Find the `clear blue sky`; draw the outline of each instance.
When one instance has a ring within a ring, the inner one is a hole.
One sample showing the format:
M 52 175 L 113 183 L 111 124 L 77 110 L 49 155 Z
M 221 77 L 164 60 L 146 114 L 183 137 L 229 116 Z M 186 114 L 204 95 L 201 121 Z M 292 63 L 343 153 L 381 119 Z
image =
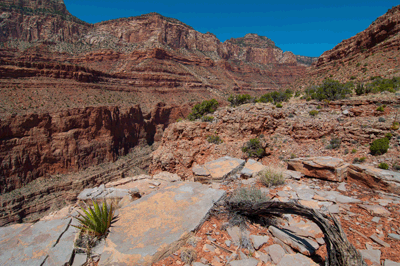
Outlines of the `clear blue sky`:
M 319 56 L 325 51 L 331 49 L 341 41 L 350 37 L 365 29 L 378 17 L 386 13 L 388 9 L 399 4 L 399 1 L 383 0 L 370 1 L 366 0 L 336 0 L 327 2 L 323 0 L 317 1 L 287 1 L 283 0 L 267 1 L 249 0 L 241 1 L 233 0 L 229 1 L 209 0 L 198 1 L 190 0 L 171 0 L 167 1 L 151 0 L 134 1 L 130 0 L 64 0 L 70 13 L 87 22 L 92 23 L 124 17 L 136 16 L 152 12 L 157 12 L 164 16 L 175 18 L 203 33 L 210 32 L 216 35 L 222 42 L 230 38 L 242 37 L 248 33 L 256 33 L 269 38 L 274 41 L 276 45 L 285 51 L 291 51 L 295 54 L 309 56 Z

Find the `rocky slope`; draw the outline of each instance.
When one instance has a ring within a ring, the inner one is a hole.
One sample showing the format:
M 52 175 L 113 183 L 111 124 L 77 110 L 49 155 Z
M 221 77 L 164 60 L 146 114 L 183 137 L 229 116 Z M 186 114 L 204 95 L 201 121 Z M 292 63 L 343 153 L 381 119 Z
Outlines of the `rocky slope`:
M 400 6 L 395 6 L 386 13 L 375 20 L 367 29 L 348 39 L 341 42 L 331 50 L 325 52 L 319 57 L 317 62 L 309 69 L 306 76 L 299 79 L 291 85 L 294 89 L 304 88 L 310 85 L 319 83 L 326 78 L 332 78 L 344 82 L 348 81 L 363 82 L 370 80 L 371 77 L 378 76 L 388 78 L 400 75 L 400 63 L 399 59 L 400 39 Z

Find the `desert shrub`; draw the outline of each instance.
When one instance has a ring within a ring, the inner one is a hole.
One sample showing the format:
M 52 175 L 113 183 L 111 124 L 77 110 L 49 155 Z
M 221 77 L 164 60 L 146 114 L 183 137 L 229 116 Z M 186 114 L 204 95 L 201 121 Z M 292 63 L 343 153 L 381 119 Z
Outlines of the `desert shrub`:
M 296 91 L 294 97 L 296 97 L 296 98 L 300 96 L 301 95 L 300 91 Z
M 274 91 L 263 95 L 255 101 L 260 102 L 268 103 L 267 102 L 275 103 L 287 101 L 293 96 L 293 91 L 292 91 L 289 89 L 288 89 L 284 91 Z
M 291 153 L 290 156 L 291 159 L 297 158 L 297 156 L 293 153 Z
M 330 140 L 330 144 L 325 148 L 330 149 L 338 149 L 340 147 L 341 143 L 341 139 L 337 138 L 333 138 Z
M 185 248 L 185 247 L 181 249 L 181 253 L 180 256 L 182 261 L 187 264 L 191 265 L 193 261 L 195 261 L 197 257 L 197 254 L 195 250 L 191 248 Z
M 351 80 L 355 80 L 357 78 L 355 76 L 351 76 L 350 78 Z
M 394 77 L 391 79 L 386 79 L 379 77 L 375 77 L 372 81 L 372 82 L 366 85 L 366 93 L 373 92 L 371 93 L 376 93 L 385 91 L 394 92 L 400 89 L 400 77 Z
M 353 82 L 348 82 L 345 84 L 341 84 L 340 82 L 330 79 L 325 79 L 321 85 L 316 87 L 314 86 L 307 89 L 306 89 L 305 93 L 313 99 L 315 99 L 321 101 L 325 99 L 332 101 L 332 100 L 345 99 L 349 93 L 350 95 L 354 86 Z
M 354 154 L 358 151 L 357 150 L 353 148 L 351 151 L 352 154 Z
M 181 122 L 185 119 L 182 118 L 178 118 L 176 122 Z
M 364 162 L 366 159 L 366 157 L 360 157 L 359 160 L 360 162 Z
M 395 121 L 392 123 L 392 125 L 391 129 L 394 130 L 398 130 L 400 126 L 399 122 Z
M 230 95 L 228 99 L 229 103 L 230 101 L 231 106 L 236 106 L 241 105 L 247 103 L 249 103 L 251 100 L 251 96 L 248 94 L 239 94 L 237 95 Z
M 385 137 L 389 140 L 394 136 L 389 132 L 385 134 Z
M 380 122 L 384 122 L 387 120 L 383 117 L 379 117 L 378 120 Z
M 278 108 L 282 108 L 283 107 L 281 103 L 277 103 L 276 106 Z
M 311 110 L 309 113 L 310 116 L 316 116 L 319 112 L 316 110 Z
M 269 200 L 269 198 L 264 194 L 263 194 L 261 190 L 255 187 L 248 188 L 244 187 L 242 187 L 233 191 L 232 195 L 229 199 L 230 202 L 234 203 L 247 202 L 249 201 L 253 203 L 259 203 L 264 202 Z
M 389 170 L 389 167 L 387 163 L 381 162 L 378 166 L 378 168 L 387 170 L 388 168 Z
M 261 158 L 265 153 L 264 147 L 262 145 L 259 139 L 258 138 L 254 138 L 252 139 L 251 139 L 247 142 L 246 142 L 242 148 L 242 152 L 247 153 L 248 157 L 256 157 Z
M 353 164 L 360 163 L 364 162 L 366 159 L 366 157 L 363 157 L 359 158 L 354 158 L 353 163 Z
M 262 184 L 268 187 L 281 185 L 285 183 L 285 178 L 282 170 L 277 168 L 268 167 L 268 168 L 262 171 L 258 174 L 258 176 Z
M 319 110 L 322 109 L 321 105 L 319 105 L 315 108 Z
M 207 136 L 207 141 L 210 143 L 219 144 L 223 143 L 223 140 L 217 135 L 209 135 L 211 136 Z
M 372 155 L 380 155 L 386 153 L 389 147 L 389 140 L 385 137 L 383 138 L 374 140 L 370 146 L 370 151 Z
M 112 205 L 108 206 L 104 200 L 101 209 L 97 202 L 93 200 L 93 209 L 90 205 L 87 210 L 81 208 L 82 213 L 78 211 L 78 216 L 74 218 L 77 219 L 79 223 L 78 227 L 77 225 L 71 225 L 83 231 L 97 236 L 101 236 L 106 235 L 108 231 L 111 226 L 116 220 L 116 216 L 114 215 L 114 211 Z
M 213 113 L 217 108 L 219 104 L 215 99 L 212 99 L 208 101 L 206 100 L 204 101 L 200 104 L 196 104 L 192 109 L 192 113 L 189 114 L 188 119 L 192 121 L 200 118 L 205 114 L 209 113 Z
M 201 120 L 204 122 L 212 122 L 214 118 L 213 116 L 202 116 Z
M 384 112 L 382 111 L 384 111 L 384 107 L 382 106 L 378 106 L 380 107 L 377 107 L 376 111 Z
M 362 95 L 366 93 L 366 91 L 363 84 L 357 84 L 355 91 L 356 95 Z

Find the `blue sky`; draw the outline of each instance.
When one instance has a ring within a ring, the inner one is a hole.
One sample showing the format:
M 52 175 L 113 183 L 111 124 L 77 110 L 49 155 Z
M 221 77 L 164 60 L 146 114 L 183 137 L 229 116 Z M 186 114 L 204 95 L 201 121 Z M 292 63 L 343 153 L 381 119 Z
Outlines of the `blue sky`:
M 87 22 L 92 23 L 124 17 L 136 16 L 152 12 L 157 12 L 164 16 L 175 18 L 203 33 L 210 32 L 214 34 L 222 41 L 231 38 L 243 37 L 246 33 L 256 33 L 269 38 L 274 41 L 276 45 L 285 51 L 291 51 L 295 54 L 309 56 L 319 56 L 325 51 L 330 49 L 343 40 L 351 37 L 365 29 L 378 17 L 386 13 L 388 9 L 399 4 L 399 2 L 386 0 L 374 1 L 363 0 L 347 1 L 338 0 L 332 1 L 293 1 L 277 0 L 273 1 L 233 0 L 229 1 L 209 0 L 198 1 L 190 0 L 172 0 L 168 1 L 152 0 L 137 1 L 125 0 L 64 0 L 70 13 Z

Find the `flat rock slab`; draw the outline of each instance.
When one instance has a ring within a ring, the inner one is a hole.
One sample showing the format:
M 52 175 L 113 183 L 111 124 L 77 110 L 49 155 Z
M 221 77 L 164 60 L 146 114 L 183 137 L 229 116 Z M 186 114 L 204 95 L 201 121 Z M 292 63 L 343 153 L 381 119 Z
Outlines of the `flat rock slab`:
M 85 189 L 78 195 L 78 199 L 86 201 L 87 200 L 93 200 L 114 199 L 121 199 L 126 196 L 130 196 L 135 197 L 135 198 L 140 197 L 139 191 L 137 188 L 125 189 L 119 189 L 112 187 L 105 187 L 105 185 L 101 185 L 101 186 L 93 188 L 89 188 Z
M 302 266 L 319 266 L 314 261 L 307 257 L 301 254 L 297 253 L 298 254 L 286 254 L 281 260 L 277 266 L 287 266 L 291 265 Z
M 230 262 L 229 265 L 232 266 L 257 266 L 259 261 L 258 260 L 253 258 L 249 258 L 249 259 L 238 260 Z
M 242 170 L 241 171 L 241 175 L 247 177 L 247 178 L 252 177 L 257 174 L 263 170 L 268 168 L 261 163 L 260 163 L 252 159 L 249 159 L 245 164 Z
M 391 192 L 400 195 L 400 173 L 396 172 L 373 167 L 368 165 L 355 164 L 348 167 L 348 175 L 349 179 L 351 179 L 355 182 L 368 187 L 374 189 Z
M 147 195 L 136 201 L 130 203 L 119 210 L 119 220 L 114 224 L 108 237 L 102 253 L 99 265 L 149 265 L 153 262 L 158 260 L 169 251 L 173 251 L 173 246 L 180 240 L 186 237 L 203 223 L 214 203 L 225 195 L 225 191 L 221 190 L 212 189 L 205 185 L 192 182 L 175 182 L 169 186 Z
M 335 181 L 342 182 L 346 176 L 347 172 L 347 168 L 349 164 L 345 163 L 342 159 L 330 157 L 314 157 L 298 158 L 292 159 L 288 161 L 288 169 L 300 172 L 306 176 L 331 181 Z
M 73 243 L 77 229 L 70 225 L 72 218 L 62 219 L 46 221 L 40 221 L 34 224 L 18 224 L 0 228 L 0 265 L 9 266 L 22 265 L 63 265 L 70 262 L 73 250 Z
M 201 166 L 197 166 L 192 168 L 192 170 L 195 176 L 195 181 L 220 181 L 224 179 L 230 175 L 234 174 L 238 172 L 242 169 L 245 164 L 245 161 L 240 159 L 234 158 L 226 156 L 213 161 L 207 163 Z
M 385 217 L 390 216 L 391 213 L 388 210 L 381 206 L 377 205 L 371 205 L 363 204 L 359 204 L 359 208 L 360 207 L 366 210 L 373 216 L 378 216 Z
M 359 251 L 362 256 L 364 260 L 365 261 L 366 261 L 368 265 L 374 265 L 379 266 L 380 264 L 381 251 L 379 250 L 359 250 Z

